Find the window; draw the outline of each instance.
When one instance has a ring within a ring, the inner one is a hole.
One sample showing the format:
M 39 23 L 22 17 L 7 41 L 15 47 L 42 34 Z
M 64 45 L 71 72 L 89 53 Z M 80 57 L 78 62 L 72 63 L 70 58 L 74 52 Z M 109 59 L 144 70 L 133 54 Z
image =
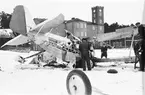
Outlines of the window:
M 99 20 L 100 24 L 102 24 L 102 19 Z
M 86 28 L 86 22 L 84 25 L 84 28 Z
M 99 9 L 99 16 L 102 16 L 102 11 L 103 10 Z
M 102 12 L 101 8 L 100 10 L 99 8 L 99 12 Z
M 83 33 L 84 32 L 81 32 L 81 36 L 84 36 Z
M 83 28 L 83 23 L 80 23 L 80 28 Z
M 96 17 L 96 14 L 93 14 L 93 17 Z
M 87 32 L 86 31 L 84 36 L 86 37 L 87 36 Z

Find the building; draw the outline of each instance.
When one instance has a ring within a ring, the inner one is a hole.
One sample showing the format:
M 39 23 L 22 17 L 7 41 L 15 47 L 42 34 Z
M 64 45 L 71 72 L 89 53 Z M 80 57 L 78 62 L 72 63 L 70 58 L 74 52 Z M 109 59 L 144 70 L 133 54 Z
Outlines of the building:
M 92 7 L 92 23 L 94 23 L 98 25 L 104 25 L 104 7 L 98 6 L 94 7 Z
M 69 31 L 76 36 L 81 38 L 88 37 L 87 34 L 87 22 L 77 18 L 72 18 L 72 19 L 65 22 L 65 29 Z
M 97 26 L 97 31 L 100 33 L 104 33 L 104 7 L 98 6 L 94 6 L 96 7 L 92 7 L 92 23 L 96 24 Z
M 94 7 L 92 7 L 92 22 L 88 21 L 85 21 L 78 18 L 73 18 L 70 20 L 65 21 L 65 29 L 71 32 L 76 36 L 80 38 L 89 37 L 91 38 L 96 37 L 97 34 L 101 34 L 104 33 L 104 7 L 98 6 Z
M 104 25 L 98 25 L 94 23 L 87 21 L 82 20 L 78 18 L 72 18 L 71 20 L 65 21 L 65 29 L 69 31 L 75 35 L 76 36 L 80 38 L 90 37 L 91 38 L 96 37 L 97 33 L 98 34 L 104 33 Z

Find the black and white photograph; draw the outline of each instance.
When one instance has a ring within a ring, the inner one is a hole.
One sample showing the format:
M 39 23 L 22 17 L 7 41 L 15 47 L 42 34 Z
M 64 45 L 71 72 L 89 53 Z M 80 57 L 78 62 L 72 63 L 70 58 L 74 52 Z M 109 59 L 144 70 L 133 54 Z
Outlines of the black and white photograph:
M 1 0 L 0 9 L 0 95 L 145 95 L 145 50 L 145 0 Z

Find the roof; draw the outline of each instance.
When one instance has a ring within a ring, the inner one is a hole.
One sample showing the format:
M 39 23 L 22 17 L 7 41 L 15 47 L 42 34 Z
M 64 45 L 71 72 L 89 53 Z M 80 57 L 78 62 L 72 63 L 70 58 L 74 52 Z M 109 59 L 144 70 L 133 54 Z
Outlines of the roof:
M 73 18 L 70 20 L 65 20 L 65 22 L 70 23 L 71 22 L 75 22 L 73 21 L 78 22 L 87 22 L 78 18 Z
M 86 21 L 88 25 L 98 25 L 94 23 L 89 21 Z
M 85 22 L 89 25 L 98 25 L 92 22 L 88 21 L 87 21 L 77 18 L 73 18 L 70 20 L 65 20 L 64 22 L 68 23 L 75 22 Z

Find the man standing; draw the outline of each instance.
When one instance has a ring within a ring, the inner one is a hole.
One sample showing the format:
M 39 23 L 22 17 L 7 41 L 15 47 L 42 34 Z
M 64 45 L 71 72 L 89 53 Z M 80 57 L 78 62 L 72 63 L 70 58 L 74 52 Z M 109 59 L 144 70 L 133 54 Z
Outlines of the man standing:
M 138 31 L 140 35 L 141 39 L 141 56 L 140 67 L 140 71 L 144 71 L 145 63 L 144 64 L 145 60 L 144 58 L 145 54 L 145 50 L 144 52 L 145 46 L 145 27 L 142 25 L 141 24 L 138 28 Z
M 91 70 L 90 58 L 89 57 L 90 45 L 88 41 L 87 42 L 87 38 L 83 38 L 82 41 L 82 43 L 80 43 L 79 48 L 81 54 L 82 62 L 82 66 L 84 71 L 86 71 L 86 62 L 87 64 L 88 70 Z
M 102 59 L 104 55 L 106 59 L 107 57 L 107 47 L 104 43 L 103 46 L 101 48 L 101 57 Z

